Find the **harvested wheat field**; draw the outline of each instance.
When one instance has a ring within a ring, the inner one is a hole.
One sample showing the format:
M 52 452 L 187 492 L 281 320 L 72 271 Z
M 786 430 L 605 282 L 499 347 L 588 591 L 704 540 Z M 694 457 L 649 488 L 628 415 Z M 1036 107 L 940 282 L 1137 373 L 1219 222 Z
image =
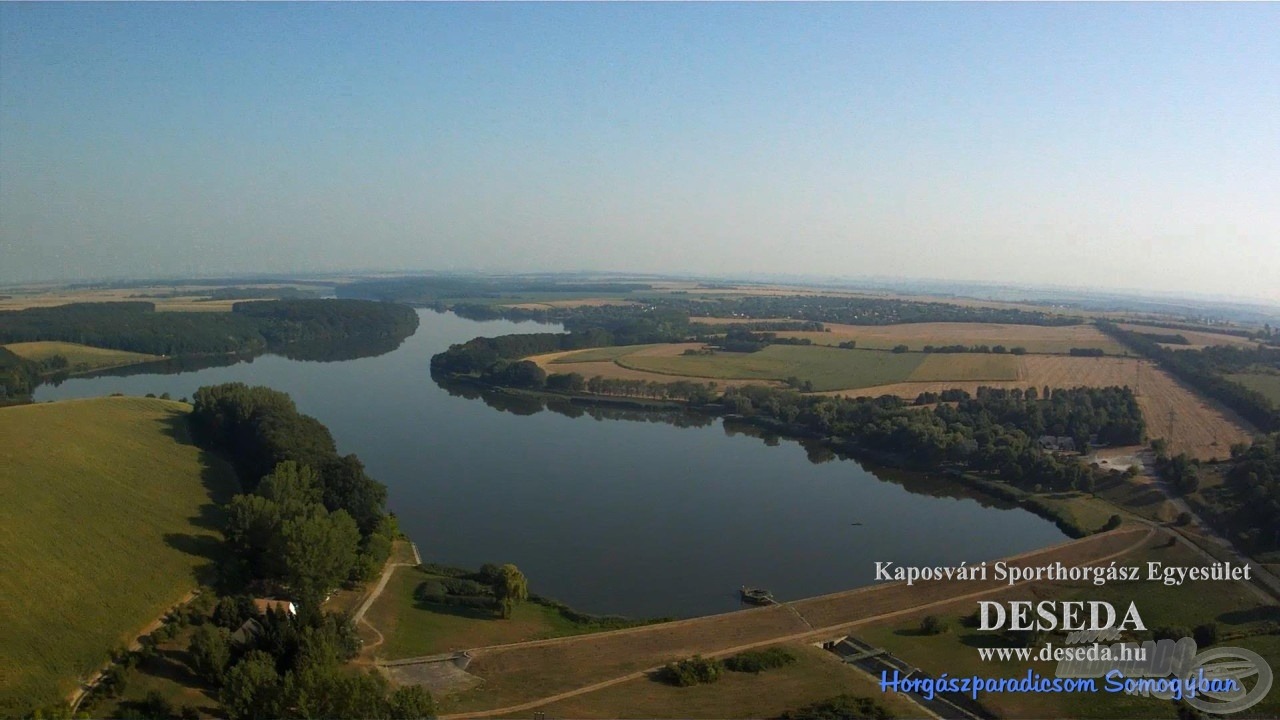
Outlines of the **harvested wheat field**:
M 1096 348 L 1115 355 L 1124 354 L 1125 348 L 1092 325 L 1048 326 L 986 323 L 910 323 L 880 326 L 870 326 L 823 323 L 831 332 L 780 332 L 779 336 L 807 338 L 818 344 L 833 345 L 852 340 L 860 347 L 871 349 L 890 349 L 898 345 L 906 345 L 910 350 L 919 351 L 927 345 L 943 346 L 948 345 L 1002 345 L 1007 348 L 1022 347 L 1031 353 L 1065 354 L 1073 348 Z
M 1204 460 L 1228 457 L 1230 444 L 1248 441 L 1254 432 L 1252 427 L 1233 413 L 1184 386 L 1146 360 L 1108 357 L 1030 356 L 1018 357 L 1019 372 L 1017 381 L 966 381 L 907 382 L 829 393 L 847 396 L 875 396 L 890 394 L 913 399 L 923 392 L 938 392 L 952 388 L 961 388 L 973 393 L 981 386 L 1009 388 L 1044 387 L 1057 388 L 1123 386 L 1135 387 L 1148 427 L 1148 437 L 1169 439 L 1173 453 L 1183 452 Z M 1173 412 L 1172 433 L 1170 437 L 1170 416 Z

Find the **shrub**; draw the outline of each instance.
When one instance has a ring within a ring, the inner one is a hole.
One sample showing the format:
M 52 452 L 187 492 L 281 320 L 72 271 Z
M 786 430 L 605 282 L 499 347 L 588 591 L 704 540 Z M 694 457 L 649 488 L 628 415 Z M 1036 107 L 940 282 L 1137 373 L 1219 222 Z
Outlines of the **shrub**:
M 1192 635 L 1198 647 L 1206 647 L 1217 643 L 1219 639 L 1219 633 L 1217 624 L 1213 622 L 1200 625 L 1194 628 Z
M 473 580 L 460 578 L 448 578 L 442 581 L 445 591 L 451 595 L 470 596 L 474 596 L 487 594 L 491 592 L 491 588 Z
M 885 720 L 894 716 L 887 709 L 871 698 L 842 694 L 824 701 L 806 706 L 798 710 L 785 712 L 780 720 L 852 720 L 856 719 Z
M 429 580 L 421 582 L 414 590 L 414 599 L 425 602 L 442 602 L 447 592 L 445 585 L 438 580 Z
M 722 673 L 723 665 L 719 660 L 703 658 L 699 654 L 690 658 L 668 664 L 658 674 L 661 681 L 680 687 L 687 687 L 699 684 L 709 684 L 717 681 Z
M 934 615 L 928 615 L 921 620 L 919 628 L 921 633 L 927 635 L 936 635 L 945 632 L 946 628 L 946 622 L 941 618 Z
M 758 673 L 767 670 L 782 667 L 796 662 L 796 657 L 790 652 L 782 648 L 774 648 L 744 652 L 733 656 L 724 661 L 725 668 L 734 672 Z

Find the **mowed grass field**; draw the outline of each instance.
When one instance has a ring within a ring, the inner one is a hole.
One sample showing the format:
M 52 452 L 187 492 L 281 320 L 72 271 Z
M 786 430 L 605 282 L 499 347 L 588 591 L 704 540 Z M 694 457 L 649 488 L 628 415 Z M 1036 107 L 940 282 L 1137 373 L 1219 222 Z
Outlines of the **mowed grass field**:
M 4 346 L 13 353 L 26 359 L 40 362 L 60 355 L 68 361 L 70 371 L 83 371 L 141 363 L 161 359 L 160 356 L 126 351 L 100 348 L 76 343 L 51 341 L 12 343 Z
M 703 347 L 695 344 L 658 344 L 602 348 L 545 355 L 533 358 L 549 372 L 578 372 L 585 376 L 626 377 L 669 383 L 674 376 L 697 380 L 775 383 L 794 377 L 812 382 L 815 391 L 853 389 L 905 382 L 959 381 L 1013 381 L 1019 378 L 1019 359 L 1010 355 L 894 353 L 866 350 L 847 350 L 821 346 L 773 345 L 754 353 L 717 352 L 712 355 L 684 355 L 685 350 Z
M 196 576 L 218 551 L 217 506 L 237 485 L 230 467 L 190 444 L 185 419 L 189 405 L 156 399 L 113 397 L 0 408 L 0 599 L 0 716 L 21 715 L 32 707 L 59 701 L 103 664 L 111 649 L 126 644 L 196 585 Z
M 423 604 L 414 598 L 414 590 L 424 581 L 442 578 L 415 567 L 400 567 L 395 570 L 383 591 L 370 607 L 364 619 L 383 635 L 383 642 L 375 647 L 376 635 L 365 643 L 378 659 L 390 660 L 429 655 L 478 647 L 579 634 L 586 630 L 566 619 L 556 609 L 528 602 L 517 605 L 511 618 L 503 620 L 486 610 Z
M 1270 373 L 1244 373 L 1227 375 L 1230 380 L 1262 394 L 1268 398 L 1273 404 L 1280 406 L 1280 374 Z
M 926 358 L 922 354 L 848 350 L 816 346 L 771 345 L 757 352 L 749 353 L 716 352 L 712 355 L 648 355 L 637 353 L 616 357 L 613 362 L 623 367 L 662 374 L 705 378 L 779 380 L 795 377 L 812 382 L 815 390 L 862 387 L 907 380 Z

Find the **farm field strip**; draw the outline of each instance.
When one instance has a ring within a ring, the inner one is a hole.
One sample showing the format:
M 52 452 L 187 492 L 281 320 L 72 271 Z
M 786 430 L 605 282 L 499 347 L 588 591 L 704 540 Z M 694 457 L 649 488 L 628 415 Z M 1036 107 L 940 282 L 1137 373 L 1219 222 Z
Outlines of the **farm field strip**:
M 1123 346 L 1091 325 L 1048 326 L 984 323 L 908 323 L 879 326 L 872 326 L 823 323 L 831 332 L 778 332 L 781 337 L 807 338 L 816 344 L 833 345 L 852 340 L 862 348 L 886 350 L 903 344 L 913 351 L 921 351 L 927 345 L 941 346 L 952 345 L 1002 345 L 1007 348 L 1022 347 L 1033 353 L 1066 354 L 1072 348 L 1097 348 L 1114 355 L 1124 354 Z
M 755 353 L 718 353 L 708 356 L 656 355 L 651 352 L 626 355 L 616 358 L 614 362 L 627 368 L 669 375 L 723 379 L 783 380 L 793 376 L 813 383 L 815 391 L 863 386 L 906 380 L 924 360 L 924 356 L 916 354 L 898 354 L 808 346 L 771 345 Z
M 994 354 L 956 353 L 928 354 L 908 378 L 908 382 L 951 381 L 1012 381 L 1020 379 L 1022 375 L 1020 363 L 1017 356 Z
M 1274 404 L 1280 407 L 1280 373 L 1242 373 L 1227 375 L 1227 378 L 1250 389 L 1260 393 L 1269 399 Z

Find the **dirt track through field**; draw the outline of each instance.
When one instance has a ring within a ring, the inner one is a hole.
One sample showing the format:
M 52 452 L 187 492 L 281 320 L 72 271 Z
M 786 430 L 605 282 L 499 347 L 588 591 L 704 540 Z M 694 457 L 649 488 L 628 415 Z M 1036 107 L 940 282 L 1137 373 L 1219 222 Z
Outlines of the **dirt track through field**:
M 496 709 L 441 716 L 445 718 L 484 717 L 516 713 L 642 677 L 671 660 L 696 654 L 717 658 L 783 642 L 812 642 L 833 638 L 856 626 L 906 616 L 980 597 L 1009 591 L 1012 586 L 998 580 L 955 582 L 922 582 L 910 587 L 902 583 L 879 585 L 768 607 L 606 633 L 475 649 L 468 671 L 485 679 L 486 700 L 507 705 Z M 1128 527 L 1005 559 L 1013 565 L 1046 565 L 1058 560 L 1069 566 L 1100 564 L 1138 549 L 1156 533 L 1154 527 Z

